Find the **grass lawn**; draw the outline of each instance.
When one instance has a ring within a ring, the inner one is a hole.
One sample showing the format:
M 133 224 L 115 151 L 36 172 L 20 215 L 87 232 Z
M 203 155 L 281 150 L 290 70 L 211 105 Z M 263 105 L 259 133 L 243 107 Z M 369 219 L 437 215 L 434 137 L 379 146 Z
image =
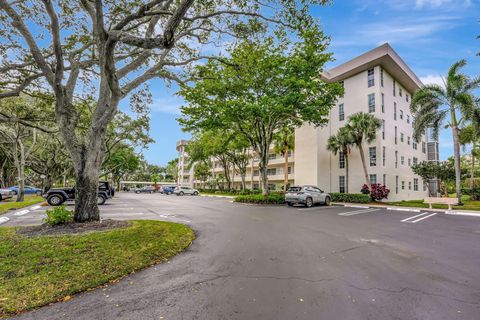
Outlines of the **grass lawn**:
M 16 227 L 0 227 L 0 317 L 35 308 L 56 301 L 70 299 L 70 295 L 96 287 L 127 275 L 132 272 L 166 260 L 188 247 L 195 237 L 194 232 L 187 226 L 175 223 L 156 221 L 132 221 L 130 226 L 121 229 L 72 235 L 26 237 L 16 234 Z
M 410 200 L 410 201 L 388 202 L 383 202 L 388 205 L 398 206 L 411 207 L 428 208 L 429 206 L 428 204 L 424 204 L 422 200 Z M 463 200 L 464 205 L 462 206 L 453 206 L 454 211 L 455 210 L 476 210 L 480 211 L 480 201 Z M 433 208 L 438 209 L 446 209 L 449 207 L 446 205 L 439 204 L 435 204 L 434 203 Z
M 25 196 L 25 198 L 23 202 L 16 202 L 16 196 L 13 197 L 4 201 L 0 202 L 0 214 L 3 214 L 7 212 L 11 209 L 19 209 L 45 201 L 45 199 L 40 196 L 32 195 L 28 195 L 30 196 Z

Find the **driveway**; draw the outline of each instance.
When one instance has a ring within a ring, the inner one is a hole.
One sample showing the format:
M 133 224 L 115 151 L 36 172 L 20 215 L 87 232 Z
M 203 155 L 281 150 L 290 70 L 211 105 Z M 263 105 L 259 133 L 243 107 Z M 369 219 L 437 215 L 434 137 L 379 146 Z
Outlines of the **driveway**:
M 390 211 L 378 208 L 371 209 L 342 207 L 287 208 L 282 206 L 268 207 L 237 204 L 228 199 L 121 193 L 101 209 L 103 218 L 126 219 L 157 219 L 186 223 L 196 231 L 198 237 L 188 250 L 165 263 L 146 269 L 107 287 L 74 296 L 70 301 L 55 304 L 21 315 L 17 319 L 263 319 L 382 319 L 420 319 L 425 320 L 480 319 L 480 218 L 418 212 Z M 9 220 L 1 225 L 33 224 L 41 221 L 43 208 L 38 208 L 22 215 L 8 214 Z

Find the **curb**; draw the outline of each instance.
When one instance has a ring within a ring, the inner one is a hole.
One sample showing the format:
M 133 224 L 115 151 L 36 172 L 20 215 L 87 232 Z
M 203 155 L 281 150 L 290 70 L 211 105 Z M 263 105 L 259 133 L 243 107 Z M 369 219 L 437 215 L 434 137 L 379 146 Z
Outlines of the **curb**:
M 234 196 L 230 196 L 218 195 L 204 195 L 200 194 L 199 196 L 204 197 L 222 198 L 230 199 L 234 199 Z
M 445 211 L 445 214 L 452 215 L 470 216 L 475 217 L 480 217 L 480 212 L 462 211 L 447 211 L 449 210 Z

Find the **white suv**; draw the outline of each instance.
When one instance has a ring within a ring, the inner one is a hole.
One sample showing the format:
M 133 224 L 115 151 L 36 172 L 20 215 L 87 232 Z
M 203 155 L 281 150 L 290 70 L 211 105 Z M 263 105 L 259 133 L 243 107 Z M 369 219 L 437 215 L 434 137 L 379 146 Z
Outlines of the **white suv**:
M 177 187 L 176 187 L 173 193 L 177 195 L 178 196 L 189 195 L 198 196 L 199 193 L 198 190 L 192 188 L 187 186 L 179 186 Z

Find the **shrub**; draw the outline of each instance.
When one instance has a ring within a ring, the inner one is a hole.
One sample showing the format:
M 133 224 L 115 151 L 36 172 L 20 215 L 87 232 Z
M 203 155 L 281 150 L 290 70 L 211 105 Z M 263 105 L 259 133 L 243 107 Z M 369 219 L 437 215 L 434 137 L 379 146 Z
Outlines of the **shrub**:
M 272 192 L 267 197 L 262 194 L 240 195 L 236 197 L 235 197 L 234 201 L 237 202 L 245 203 L 264 204 L 284 204 L 285 202 L 285 197 L 283 193 Z
M 383 199 L 387 199 L 390 191 L 385 185 L 379 184 L 372 184 L 371 186 L 371 190 L 370 195 L 373 201 L 379 201 Z
M 370 194 L 370 189 L 368 185 L 366 184 L 364 184 L 361 189 L 360 192 L 363 194 Z
M 480 187 L 476 187 L 472 188 L 468 188 L 462 189 L 462 193 L 470 196 L 470 200 L 477 201 L 479 201 L 480 199 Z
M 72 222 L 73 220 L 74 215 L 73 211 L 68 210 L 63 206 L 53 207 L 55 208 L 46 211 L 47 218 L 44 219 L 44 222 L 51 226 L 59 225 L 64 224 L 68 222 Z
M 330 193 L 331 199 L 334 202 L 342 202 L 363 203 L 369 203 L 371 199 L 369 195 L 360 193 L 361 194 L 345 193 Z

